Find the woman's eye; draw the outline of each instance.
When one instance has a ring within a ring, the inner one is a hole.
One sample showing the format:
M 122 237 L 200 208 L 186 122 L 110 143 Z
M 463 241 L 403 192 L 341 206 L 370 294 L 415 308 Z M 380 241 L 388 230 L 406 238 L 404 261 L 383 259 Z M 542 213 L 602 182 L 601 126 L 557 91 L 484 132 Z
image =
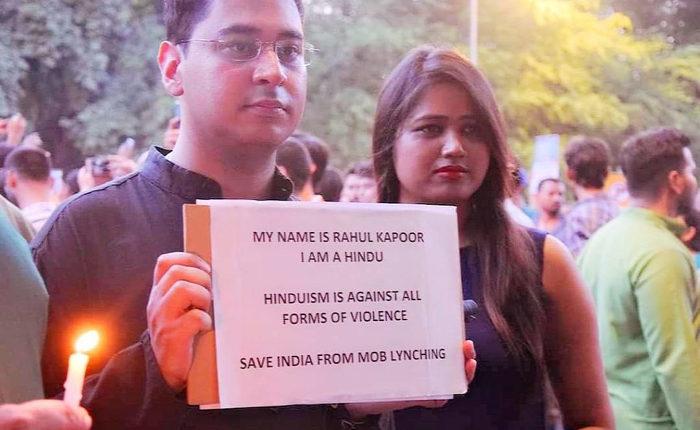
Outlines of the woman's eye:
M 480 129 L 478 125 L 474 124 L 469 124 L 471 125 L 465 125 L 463 129 L 463 134 L 466 136 L 476 136 L 480 135 Z
M 417 128 L 415 131 L 420 134 L 427 136 L 436 136 L 442 133 L 442 127 L 437 125 L 425 125 Z

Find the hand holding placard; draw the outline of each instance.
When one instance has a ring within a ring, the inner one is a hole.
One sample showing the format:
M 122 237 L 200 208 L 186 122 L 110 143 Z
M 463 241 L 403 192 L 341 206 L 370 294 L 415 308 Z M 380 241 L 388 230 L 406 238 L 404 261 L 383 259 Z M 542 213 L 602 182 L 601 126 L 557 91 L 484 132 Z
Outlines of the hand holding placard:
M 292 202 L 206 201 L 206 210 L 188 211 L 199 221 L 186 227 L 186 241 L 198 240 L 197 253 L 211 259 L 216 333 L 197 345 L 198 352 L 216 350 L 216 359 L 196 360 L 194 367 L 202 377 L 191 377 L 188 398 L 197 404 L 218 403 L 220 408 L 293 404 L 337 403 L 448 398 L 466 390 L 463 324 L 455 208 L 420 205 L 311 205 Z M 210 236 L 206 244 L 198 238 Z
M 361 419 L 369 415 L 376 415 L 388 412 L 415 407 L 436 408 L 443 407 L 447 402 L 447 400 L 414 400 L 410 401 L 379 402 L 349 403 L 344 405 L 353 419 Z M 474 378 L 477 365 L 475 347 L 471 340 L 464 341 L 465 373 L 468 383 L 471 383 Z
M 164 379 L 173 390 L 178 391 L 184 389 L 193 358 L 193 344 L 195 336 L 201 332 L 211 330 L 212 322 L 209 312 L 211 305 L 211 269 L 208 263 L 196 255 L 182 252 L 160 255 L 154 270 L 154 281 L 147 308 L 148 323 L 152 348 Z

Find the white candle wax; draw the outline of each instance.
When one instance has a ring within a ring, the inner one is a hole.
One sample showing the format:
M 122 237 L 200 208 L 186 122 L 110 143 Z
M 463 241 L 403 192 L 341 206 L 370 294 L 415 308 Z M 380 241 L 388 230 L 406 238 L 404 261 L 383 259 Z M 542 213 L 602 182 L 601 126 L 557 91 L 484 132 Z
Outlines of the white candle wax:
M 67 404 L 78 407 L 82 396 L 82 390 L 84 381 L 85 373 L 89 358 L 88 355 L 80 352 L 72 353 L 69 359 L 69 365 L 67 377 L 64 386 L 65 389 L 64 400 Z

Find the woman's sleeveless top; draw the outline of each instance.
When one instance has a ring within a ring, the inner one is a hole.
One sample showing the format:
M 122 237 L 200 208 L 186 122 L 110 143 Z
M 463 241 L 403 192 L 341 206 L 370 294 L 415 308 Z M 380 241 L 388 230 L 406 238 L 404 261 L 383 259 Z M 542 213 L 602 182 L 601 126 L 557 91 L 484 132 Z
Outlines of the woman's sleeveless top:
M 486 313 L 483 301 L 483 292 L 476 252 L 471 246 L 460 250 L 460 254 L 463 297 L 477 302 L 481 311 L 475 320 L 467 323 L 466 337 L 474 342 L 477 354 L 477 369 L 475 377 L 465 395 L 454 397 L 445 407 L 437 409 L 413 408 L 395 412 L 396 430 L 429 429 L 449 430 L 453 429 L 504 430 L 534 430 L 545 429 L 545 415 L 544 392 L 542 384 L 536 387 L 526 386 L 525 379 L 533 380 L 533 375 L 524 375 L 517 369 L 515 361 L 508 353 L 505 345 L 497 333 L 493 324 Z M 528 230 L 536 246 L 540 277 L 542 271 L 545 234 L 534 230 Z

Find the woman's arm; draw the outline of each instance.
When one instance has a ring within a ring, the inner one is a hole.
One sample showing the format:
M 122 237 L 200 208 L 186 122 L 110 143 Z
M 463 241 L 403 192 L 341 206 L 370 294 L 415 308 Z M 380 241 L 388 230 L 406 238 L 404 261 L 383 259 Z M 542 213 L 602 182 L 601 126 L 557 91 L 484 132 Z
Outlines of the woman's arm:
M 546 308 L 547 316 L 544 345 L 548 371 L 567 427 L 579 429 L 614 429 L 614 420 L 607 390 L 598 340 L 597 327 L 593 301 L 577 271 L 570 253 L 560 241 L 551 236 L 547 236 L 544 247 L 543 285 L 547 298 Z

